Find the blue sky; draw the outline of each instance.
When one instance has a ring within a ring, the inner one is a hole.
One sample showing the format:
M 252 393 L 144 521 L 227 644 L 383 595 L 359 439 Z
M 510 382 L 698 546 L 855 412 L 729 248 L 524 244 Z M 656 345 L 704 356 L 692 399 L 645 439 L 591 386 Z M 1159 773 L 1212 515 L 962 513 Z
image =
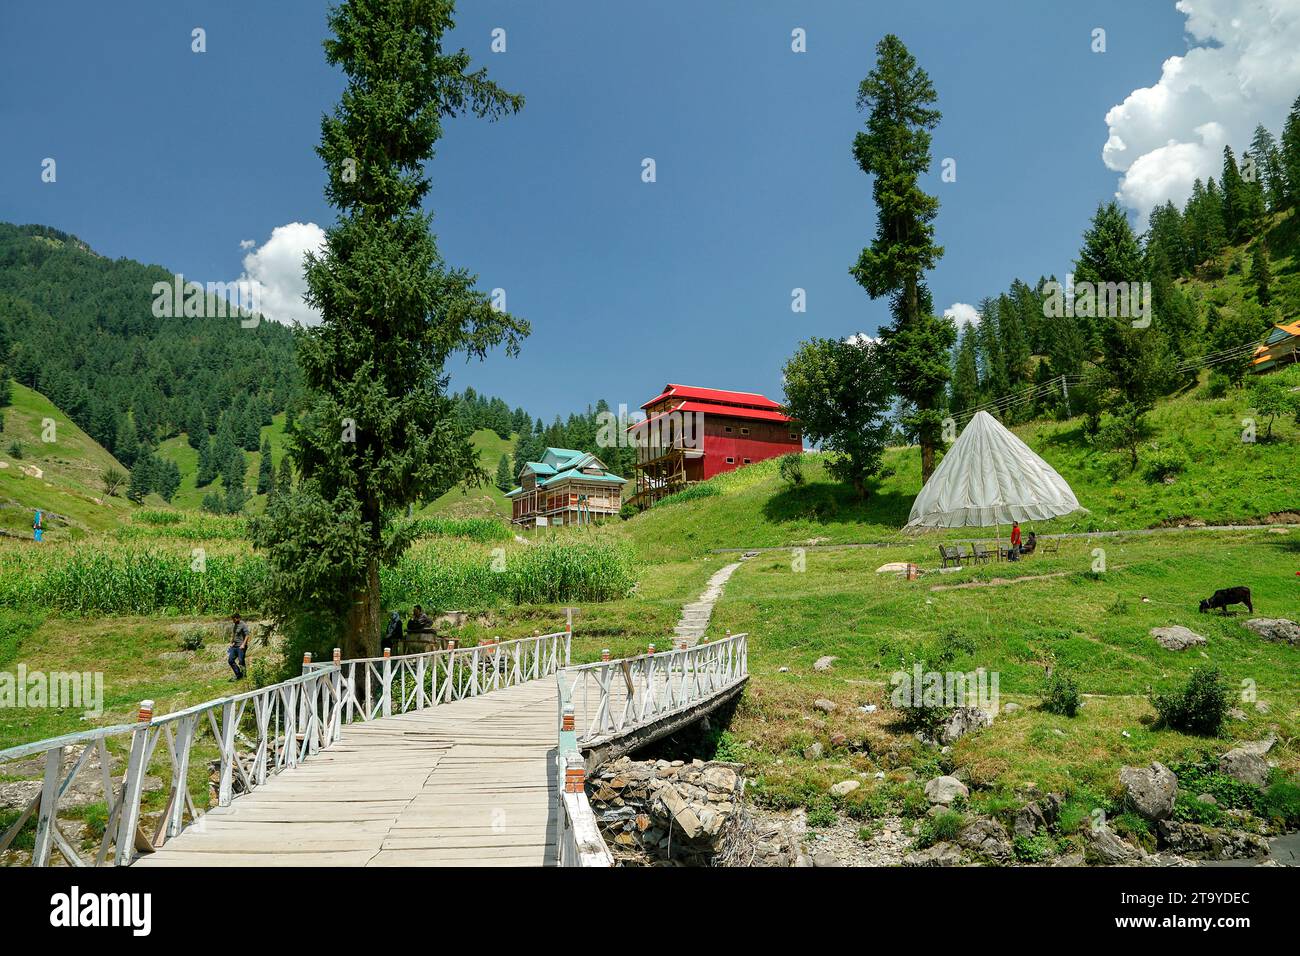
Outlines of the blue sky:
M 1101 148 L 1126 127 L 1160 135 L 1159 121 L 1141 113 L 1141 90 L 1159 81 L 1165 58 L 1188 52 L 1188 16 L 1163 1 L 1103 0 L 1085 5 L 1032 2 L 894 4 L 854 2 L 537 2 L 482 0 L 462 4 L 453 40 L 527 101 L 523 112 L 493 125 L 470 118 L 450 122 L 431 169 L 436 232 L 446 259 L 478 273 L 483 289 L 504 288 L 509 309 L 530 320 L 534 330 L 520 357 L 454 367 L 454 386 L 470 385 L 549 418 L 603 399 L 636 407 L 669 381 L 765 392 L 780 400 L 780 367 L 802 338 L 875 331 L 887 318 L 886 302 L 869 300 L 847 271 L 875 230 L 869 180 L 855 167 L 849 146 L 862 121 L 854 97 L 883 33 L 899 33 L 934 80 L 944 118 L 934 137 L 935 173 L 928 185 L 942 201 L 936 232 L 947 253 L 929 279 L 938 308 L 995 294 L 1014 279 L 1068 271 L 1095 205 L 1115 194 L 1130 158 L 1108 169 Z M 307 0 L 201 2 L 146 0 L 125 5 L 50 0 L 0 9 L 0 220 L 45 223 L 75 233 L 103 254 L 156 262 L 199 281 L 235 278 L 278 226 L 332 221 L 313 144 L 343 83 L 322 57 L 326 4 Z M 940 183 L 937 163 L 956 158 L 957 182 Z M 791 29 L 807 30 L 807 53 L 791 52 Z M 40 182 L 43 158 L 57 160 L 57 183 Z M 505 28 L 507 52 L 490 52 L 491 30 Z M 1261 0 L 1191 0 L 1190 7 L 1221 7 Z M 1189 106 L 1183 125 L 1222 119 Z M 807 292 L 807 313 L 791 312 L 791 289 Z M 190 52 L 194 27 L 206 30 L 207 53 Z M 640 181 L 645 156 L 656 160 L 657 183 Z M 1090 50 L 1095 27 L 1106 30 L 1106 53 Z M 1142 196 L 1135 176 L 1126 194 Z

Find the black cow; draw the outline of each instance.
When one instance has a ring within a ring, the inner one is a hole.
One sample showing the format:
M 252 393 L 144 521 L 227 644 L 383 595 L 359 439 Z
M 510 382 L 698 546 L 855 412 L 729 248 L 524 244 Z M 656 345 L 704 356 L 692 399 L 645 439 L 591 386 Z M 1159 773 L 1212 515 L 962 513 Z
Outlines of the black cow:
M 1240 586 L 1216 590 L 1211 598 L 1200 601 L 1199 609 L 1201 613 L 1220 607 L 1226 616 L 1228 606 L 1235 604 L 1245 604 L 1251 614 L 1253 613 L 1253 607 L 1250 588 Z

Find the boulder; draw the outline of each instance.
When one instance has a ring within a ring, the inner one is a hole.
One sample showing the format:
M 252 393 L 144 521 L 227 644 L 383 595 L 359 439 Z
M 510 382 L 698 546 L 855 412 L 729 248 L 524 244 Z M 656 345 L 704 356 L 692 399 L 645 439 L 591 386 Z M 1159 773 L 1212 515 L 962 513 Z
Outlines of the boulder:
M 1269 855 L 1269 844 L 1263 837 L 1244 831 L 1210 827 L 1194 823 L 1171 820 L 1164 820 L 1158 824 L 1158 834 L 1161 846 L 1172 852 L 1192 859 L 1215 860 L 1259 859 Z
M 854 791 L 860 787 L 860 781 L 849 779 L 837 783 L 831 786 L 830 791 L 837 796 L 845 796 Z
M 815 853 L 812 858 L 813 866 L 817 868 L 822 868 L 837 867 L 841 866 L 840 862 L 828 851 L 822 850 Z
M 974 707 L 961 707 L 955 709 L 940 732 L 940 741 L 945 744 L 950 744 L 966 734 L 976 730 L 990 726 L 993 721 L 993 717 L 981 709 Z
M 1264 757 L 1243 748 L 1236 748 L 1222 755 L 1219 760 L 1219 771 L 1239 781 L 1261 788 L 1268 783 L 1269 767 Z
M 969 791 L 965 784 L 953 776 L 941 776 L 932 779 L 925 784 L 924 791 L 927 798 L 931 804 L 939 804 L 948 805 L 959 798 L 965 798 L 969 797 Z
M 1129 865 L 1137 862 L 1141 857 L 1141 851 L 1127 843 L 1106 826 L 1090 827 L 1086 832 L 1085 859 L 1089 862 L 1101 865 Z
M 1011 840 L 1003 824 L 987 818 L 977 818 L 960 832 L 956 842 L 962 847 L 977 853 L 984 857 L 997 861 L 1005 861 L 1011 857 L 1013 849 Z
M 833 663 L 839 659 L 835 656 L 824 656 L 817 659 L 813 666 L 815 671 L 824 672 L 831 670 Z
M 1124 793 L 1124 804 L 1150 822 L 1154 822 L 1171 817 L 1178 791 L 1177 779 L 1173 772 L 1158 762 L 1153 762 L 1148 768 L 1122 767 L 1119 777 Z
M 819 742 L 815 742 L 803 750 L 803 757 L 808 760 L 816 760 L 821 758 L 824 753 L 824 745 Z
M 932 866 L 936 867 L 961 865 L 961 852 L 959 847 L 950 842 L 942 842 L 925 849 L 911 852 L 906 855 L 903 860 L 903 865 L 923 867 Z
M 1265 640 L 1286 643 L 1293 646 L 1300 643 L 1300 624 L 1287 619 L 1262 619 L 1250 619 L 1244 622 L 1246 627 Z
M 1018 810 L 1015 816 L 1013 826 L 1014 831 L 1017 836 L 1030 837 L 1047 828 L 1048 823 L 1041 807 L 1037 802 L 1031 802 Z
M 1193 646 L 1203 646 L 1208 642 L 1205 637 L 1179 625 L 1163 627 L 1152 628 L 1150 633 L 1162 647 L 1169 650 L 1181 651 Z
M 826 713 L 830 713 L 836 709 L 836 704 L 831 700 L 824 698 L 818 698 L 813 702 L 813 706 L 817 709 Z

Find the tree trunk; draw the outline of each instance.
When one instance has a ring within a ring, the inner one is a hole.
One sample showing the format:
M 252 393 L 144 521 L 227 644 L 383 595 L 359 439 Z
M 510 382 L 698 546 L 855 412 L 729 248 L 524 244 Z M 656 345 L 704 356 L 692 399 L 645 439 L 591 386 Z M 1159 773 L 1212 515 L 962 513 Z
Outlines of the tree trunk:
M 378 656 L 380 641 L 380 593 L 378 559 L 372 555 L 367 561 L 365 586 L 354 593 L 352 605 L 347 617 L 342 652 L 344 659 Z
M 926 484 L 934 471 L 935 467 L 935 447 L 932 439 L 928 436 L 923 434 L 920 439 L 922 463 L 922 484 Z

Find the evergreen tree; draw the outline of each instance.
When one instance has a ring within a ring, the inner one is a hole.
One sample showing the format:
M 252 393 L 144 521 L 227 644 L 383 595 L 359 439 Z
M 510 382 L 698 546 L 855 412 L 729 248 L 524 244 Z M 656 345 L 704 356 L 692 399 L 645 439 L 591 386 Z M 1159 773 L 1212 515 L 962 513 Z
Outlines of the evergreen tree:
M 955 351 L 952 387 L 951 410 L 955 413 L 959 413 L 979 404 L 979 385 L 975 339 L 977 334 L 974 326 L 967 324 L 960 333 L 960 339 Z
M 196 487 L 204 487 L 211 483 L 217 477 L 218 469 L 215 463 L 214 444 L 213 438 L 206 438 L 201 445 L 199 451 L 196 480 Z
M 1261 306 L 1270 306 L 1272 299 L 1271 293 L 1272 275 L 1270 256 L 1262 239 L 1255 244 L 1250 275 L 1251 282 L 1255 288 L 1257 300 Z
M 321 253 L 306 257 L 307 301 L 321 312 L 322 323 L 299 333 L 299 357 L 308 393 L 289 449 L 299 480 L 293 495 L 277 495 L 275 506 L 253 524 L 253 543 L 267 553 L 277 587 L 272 597 L 280 616 L 318 615 L 344 619 L 341 649 L 347 658 L 374 655 L 380 636 L 379 565 L 395 562 L 412 541 L 408 532 L 393 532 L 392 521 L 417 501 L 435 498 L 459 482 L 488 479 L 444 389 L 446 362 L 455 354 L 480 357 L 501 343 L 514 355 L 528 325 L 494 308 L 468 271 L 447 267 L 430 232 L 433 214 L 421 208 L 431 186 L 422 166 L 432 157 L 445 120 L 465 112 L 492 119 L 522 108 L 522 99 L 492 84 L 483 70 L 469 73 L 469 55 L 443 50 L 444 36 L 454 25 L 450 0 L 345 0 L 330 11 L 326 59 L 343 70 L 347 85 L 335 111 L 323 118 L 319 153 L 327 172 L 326 198 L 340 213 Z
M 269 438 L 263 438 L 260 448 L 258 478 L 256 488 L 256 494 L 269 494 L 273 488 L 275 476 L 272 460 L 272 454 Z
M 155 458 L 155 467 L 153 485 L 153 490 L 157 493 L 167 502 L 171 502 L 181 482 L 181 474 L 178 466 L 174 461 Z
M 292 464 L 288 455 L 282 455 L 273 487 L 275 495 L 287 495 L 292 493 L 293 487 L 293 479 Z
M 9 364 L 12 348 L 12 342 L 4 318 L 0 316 L 0 409 L 10 404 L 12 399 Z
M 978 305 L 980 321 L 976 329 L 977 350 L 981 372 L 981 396 L 986 400 L 1003 396 L 1009 389 L 1008 377 L 1005 360 L 1002 353 L 997 300 L 986 296 Z
M 1281 170 L 1281 177 L 1284 181 L 1282 192 L 1285 198 L 1285 204 L 1289 206 L 1300 204 L 1300 97 L 1297 97 L 1284 124 L 1279 153 L 1279 159 Z
M 1013 389 L 1020 388 L 1030 380 L 1029 358 L 1030 352 L 1019 312 L 1014 301 L 1007 294 L 998 297 L 998 329 L 1001 348 L 1009 385 Z
M 205 423 L 201 406 L 194 402 L 187 411 L 184 427 L 187 435 L 187 443 L 196 450 L 201 451 L 208 442 L 209 434 Z
M 880 330 L 884 360 L 889 368 L 894 387 L 905 403 L 903 427 L 917 435 L 921 449 L 923 484 L 933 472 L 944 414 L 941 408 L 950 374 L 949 354 L 957 335 L 951 320 L 935 315 L 923 275 L 937 264 L 944 250 L 935 244 L 933 223 L 940 203 L 921 189 L 918 178 L 930 168 L 930 133 L 942 116 L 933 106 L 937 96 L 930 79 L 898 37 L 889 33 L 876 45 L 877 64 L 859 86 L 857 108 L 868 114 L 865 130 L 856 134 L 852 149 L 861 171 L 873 177 L 872 191 L 878 214 L 876 238 L 864 249 L 850 272 L 873 299 L 889 295 L 893 322 Z
M 1223 151 L 1223 166 L 1221 182 L 1223 217 L 1224 226 L 1229 242 L 1238 243 L 1244 240 L 1248 224 L 1247 218 L 1245 187 L 1240 175 L 1231 147 L 1225 145 Z
M 1257 179 L 1263 188 L 1267 211 L 1274 211 L 1282 207 L 1285 201 L 1286 181 L 1277 144 L 1271 132 L 1261 124 L 1255 128 L 1250 151 L 1254 161 Z
M 122 416 L 118 420 L 114 445 L 114 454 L 118 461 L 129 469 L 133 467 L 139 454 L 139 443 L 134 425 L 129 418 Z
M 138 504 L 153 490 L 153 482 L 155 469 L 151 451 L 144 447 L 136 457 L 131 468 L 127 496 L 132 501 Z
M 513 479 L 511 474 L 509 457 L 503 453 L 500 457 L 496 473 L 496 485 L 503 493 L 511 490 L 514 486 Z

